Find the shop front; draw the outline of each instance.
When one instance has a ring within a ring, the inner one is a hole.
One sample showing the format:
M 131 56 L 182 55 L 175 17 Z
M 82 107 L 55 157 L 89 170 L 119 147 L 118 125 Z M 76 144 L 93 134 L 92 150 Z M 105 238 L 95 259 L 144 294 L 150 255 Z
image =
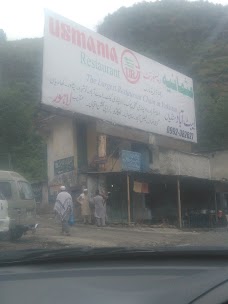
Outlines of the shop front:
M 227 225 L 225 204 L 227 202 L 223 199 L 218 199 L 218 194 L 216 190 L 214 181 L 180 176 L 167 176 L 156 174 L 151 174 L 131 172 L 125 173 L 129 177 L 130 183 L 130 216 L 131 222 L 141 224 L 158 224 L 173 225 L 178 227 L 189 228 L 197 227 L 202 228 L 207 228 Z M 226 198 L 224 193 L 219 195 Z M 127 202 L 124 205 L 126 211 Z
M 177 192 L 177 188 L 176 179 L 172 177 L 165 176 L 154 174 L 135 174 L 135 173 L 131 175 L 131 193 L 133 209 L 132 220 L 137 223 L 159 224 L 164 223 L 171 225 L 178 225 L 178 215 Z
M 202 179 L 182 177 L 180 185 L 181 189 L 182 215 L 182 223 L 183 227 L 199 227 L 197 228 L 215 227 L 217 224 L 217 215 L 216 194 L 214 185 L 214 181 L 204 180 Z

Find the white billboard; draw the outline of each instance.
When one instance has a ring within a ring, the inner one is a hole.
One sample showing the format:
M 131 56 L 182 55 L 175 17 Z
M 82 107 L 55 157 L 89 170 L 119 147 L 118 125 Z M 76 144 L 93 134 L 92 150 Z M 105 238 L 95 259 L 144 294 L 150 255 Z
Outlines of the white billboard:
M 50 11 L 46 11 L 45 18 L 43 65 L 42 103 L 46 105 L 56 107 L 73 112 L 87 115 L 117 124 L 193 142 L 197 142 L 193 86 L 193 80 L 182 74 L 130 50 L 108 39 Z

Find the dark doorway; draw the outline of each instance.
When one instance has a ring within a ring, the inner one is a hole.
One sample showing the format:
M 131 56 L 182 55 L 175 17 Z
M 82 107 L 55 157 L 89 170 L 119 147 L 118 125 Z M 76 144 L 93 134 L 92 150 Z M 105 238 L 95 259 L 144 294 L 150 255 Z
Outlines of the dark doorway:
M 118 174 L 115 174 L 107 176 L 107 189 L 110 194 L 109 195 L 107 210 L 108 216 L 110 222 L 120 222 L 124 223 L 128 221 L 127 199 L 127 188 L 126 175 Z

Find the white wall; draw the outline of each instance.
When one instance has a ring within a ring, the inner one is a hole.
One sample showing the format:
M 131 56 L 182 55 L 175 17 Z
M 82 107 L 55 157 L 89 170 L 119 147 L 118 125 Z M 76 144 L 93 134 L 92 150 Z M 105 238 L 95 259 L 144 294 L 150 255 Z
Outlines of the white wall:
M 57 116 L 50 124 L 50 131 L 49 135 L 47 139 L 47 152 L 48 174 L 48 178 L 49 184 L 58 185 L 67 182 L 64 180 L 69 180 L 71 187 L 75 183 L 76 175 L 72 172 L 61 175 L 55 176 L 54 173 L 54 161 L 65 158 L 69 157 L 74 156 L 75 168 L 77 167 L 76 139 L 75 130 L 75 125 L 72 118 Z
M 159 173 L 169 175 L 175 175 L 190 176 L 200 178 L 211 179 L 211 174 L 209 157 L 201 155 L 183 153 L 181 152 L 169 150 L 163 150 L 159 152 L 159 165 L 158 167 Z

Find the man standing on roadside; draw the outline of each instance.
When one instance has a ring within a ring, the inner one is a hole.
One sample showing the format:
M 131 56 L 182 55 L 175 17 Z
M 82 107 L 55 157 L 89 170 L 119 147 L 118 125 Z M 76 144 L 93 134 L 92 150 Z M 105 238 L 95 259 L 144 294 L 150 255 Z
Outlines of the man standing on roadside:
M 106 212 L 105 203 L 104 199 L 100 194 L 98 189 L 96 192 L 96 194 L 93 200 L 94 205 L 95 209 L 95 214 L 96 222 L 98 227 L 103 226 L 105 226 Z
M 60 188 L 60 192 L 57 196 L 56 201 L 54 207 L 54 211 L 56 211 L 61 221 L 62 227 L 62 231 L 63 235 L 65 232 L 68 236 L 70 235 L 70 231 L 69 220 L 70 216 L 73 211 L 73 204 L 71 195 L 66 191 L 66 187 L 65 186 L 61 186 Z
M 89 202 L 88 191 L 87 189 L 84 189 L 83 193 L 77 198 L 78 203 L 80 203 L 81 207 L 81 214 L 83 218 L 84 224 L 91 224 L 91 211 Z

